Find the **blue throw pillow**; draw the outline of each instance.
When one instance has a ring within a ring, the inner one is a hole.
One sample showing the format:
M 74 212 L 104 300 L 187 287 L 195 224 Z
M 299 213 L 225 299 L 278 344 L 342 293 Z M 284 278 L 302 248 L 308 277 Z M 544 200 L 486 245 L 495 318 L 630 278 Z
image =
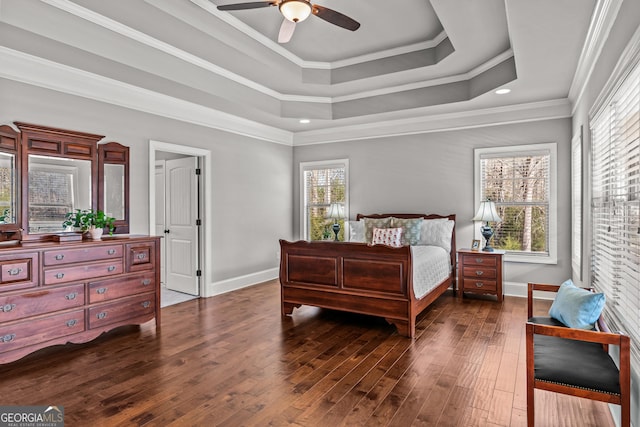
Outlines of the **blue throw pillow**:
M 575 286 L 571 280 L 567 280 L 560 287 L 553 303 L 549 311 L 549 315 L 553 318 L 572 328 L 587 329 L 593 329 L 595 324 L 603 309 L 605 302 L 605 295 L 602 293 L 594 293 L 584 289 Z

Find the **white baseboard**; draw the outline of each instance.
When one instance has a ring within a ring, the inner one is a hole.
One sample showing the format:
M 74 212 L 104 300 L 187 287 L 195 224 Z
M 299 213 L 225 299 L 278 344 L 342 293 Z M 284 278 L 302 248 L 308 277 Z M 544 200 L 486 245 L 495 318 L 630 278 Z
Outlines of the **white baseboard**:
M 503 289 L 504 295 L 518 297 L 527 298 L 527 283 L 511 282 L 503 282 Z M 547 292 L 534 291 L 534 299 L 548 299 L 553 300 L 556 294 Z
M 277 278 L 279 273 L 279 268 L 274 268 L 265 270 L 216 282 L 211 283 L 207 287 L 207 292 L 205 297 L 209 297 L 229 292 L 247 287 L 270 280 Z

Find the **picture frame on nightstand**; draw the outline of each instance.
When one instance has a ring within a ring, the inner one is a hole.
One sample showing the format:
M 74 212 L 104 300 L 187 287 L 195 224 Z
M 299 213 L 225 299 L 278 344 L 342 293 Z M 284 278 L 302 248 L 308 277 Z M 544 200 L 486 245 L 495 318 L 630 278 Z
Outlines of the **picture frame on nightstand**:
M 471 250 L 474 251 L 479 251 L 480 247 L 480 240 L 473 240 L 471 246 Z

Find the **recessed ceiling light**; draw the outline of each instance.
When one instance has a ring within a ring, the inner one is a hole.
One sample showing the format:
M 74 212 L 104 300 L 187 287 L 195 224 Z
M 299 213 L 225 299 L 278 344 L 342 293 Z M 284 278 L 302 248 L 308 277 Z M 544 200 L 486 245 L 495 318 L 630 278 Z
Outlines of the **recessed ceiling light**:
M 310 119 L 300 119 L 299 122 L 301 124 L 306 124 L 310 123 Z
M 495 93 L 500 95 L 507 94 L 511 92 L 511 89 L 506 88 L 503 88 L 496 90 Z

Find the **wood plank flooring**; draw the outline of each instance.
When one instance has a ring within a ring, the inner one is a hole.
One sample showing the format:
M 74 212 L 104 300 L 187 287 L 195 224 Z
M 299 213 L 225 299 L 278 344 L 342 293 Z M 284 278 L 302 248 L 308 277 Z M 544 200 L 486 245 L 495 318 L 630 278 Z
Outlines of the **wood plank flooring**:
M 491 298 L 473 297 L 459 301 L 447 292 L 418 318 L 416 340 L 401 337 L 382 319 L 305 307 L 295 310 L 292 318 L 280 318 L 279 283 L 273 281 L 212 298 L 189 301 L 162 309 L 162 329 L 157 331 L 152 324 L 119 329 L 90 343 L 46 349 L 11 364 L 0 366 L 0 405 L 64 405 L 66 426 L 333 426 L 526 426 L 525 354 L 524 323 L 526 319 L 526 299 L 507 297 L 501 305 Z M 605 404 L 536 390 L 536 419 L 539 426 L 614 426 Z

